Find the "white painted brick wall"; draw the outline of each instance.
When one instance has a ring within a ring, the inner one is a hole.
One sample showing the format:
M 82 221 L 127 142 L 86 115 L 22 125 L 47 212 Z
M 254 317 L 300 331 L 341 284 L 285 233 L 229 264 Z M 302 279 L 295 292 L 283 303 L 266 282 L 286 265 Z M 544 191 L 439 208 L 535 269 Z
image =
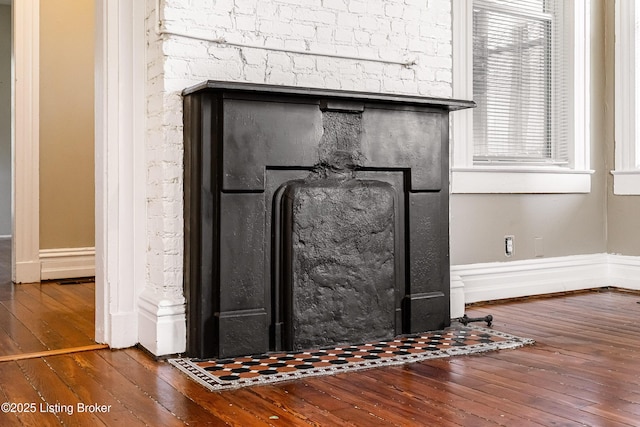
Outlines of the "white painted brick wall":
M 180 94 L 183 89 L 205 80 L 241 81 L 285 85 L 444 97 L 451 96 L 452 66 L 451 51 L 451 0 L 164 0 L 160 2 L 164 29 L 262 46 L 370 57 L 384 60 L 401 61 L 414 58 L 418 63 L 408 68 L 401 65 L 280 52 L 261 49 L 232 47 L 170 35 L 155 35 L 155 0 L 147 0 L 148 68 L 147 100 L 148 230 L 148 287 L 161 294 L 177 297 L 182 294 L 182 207 L 182 102 Z

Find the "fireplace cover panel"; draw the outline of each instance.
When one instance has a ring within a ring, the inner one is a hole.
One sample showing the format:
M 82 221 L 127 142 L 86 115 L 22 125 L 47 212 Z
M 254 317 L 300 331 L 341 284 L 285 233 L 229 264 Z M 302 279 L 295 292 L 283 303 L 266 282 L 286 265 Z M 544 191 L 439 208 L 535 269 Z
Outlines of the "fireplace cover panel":
M 348 179 L 296 180 L 285 185 L 281 196 L 282 209 L 283 251 L 288 253 L 283 258 L 283 287 L 285 306 L 285 347 L 294 350 L 318 348 L 393 338 L 395 334 L 396 271 L 395 248 L 395 193 L 391 185 L 380 181 Z
M 315 184 L 309 185 L 309 177 L 325 159 L 327 134 L 336 131 L 334 150 L 350 152 L 356 158 L 352 165 L 352 176 L 337 185 L 325 185 L 325 191 L 339 193 L 344 184 L 376 188 L 376 200 L 393 200 L 393 215 L 374 219 L 394 223 L 393 232 L 380 245 L 393 250 L 392 272 L 383 273 L 376 284 L 368 283 L 380 295 L 385 295 L 382 335 L 421 332 L 442 328 L 449 324 L 448 193 L 448 111 L 474 106 L 472 102 L 442 99 L 219 82 L 210 81 L 184 91 L 185 173 L 185 296 L 187 300 L 187 354 L 194 357 L 231 357 L 305 346 L 305 342 L 296 342 L 291 319 L 293 294 L 289 292 L 294 280 L 287 276 L 288 267 L 303 261 L 282 248 L 295 241 L 283 217 L 287 210 L 278 203 L 281 188 L 288 188 L 294 199 L 313 189 Z M 347 340 L 356 343 L 362 340 L 351 335 Z M 307 215 L 319 208 L 311 203 Z M 342 342 L 339 332 L 330 340 Z M 356 286 L 366 287 L 367 281 L 362 279 Z M 302 302 L 309 291 L 305 290 L 299 296 Z M 336 292 L 356 292 L 346 288 Z M 320 276 L 315 285 L 327 279 Z M 385 279 L 390 273 L 395 281 Z M 313 316 L 304 322 L 314 323 Z

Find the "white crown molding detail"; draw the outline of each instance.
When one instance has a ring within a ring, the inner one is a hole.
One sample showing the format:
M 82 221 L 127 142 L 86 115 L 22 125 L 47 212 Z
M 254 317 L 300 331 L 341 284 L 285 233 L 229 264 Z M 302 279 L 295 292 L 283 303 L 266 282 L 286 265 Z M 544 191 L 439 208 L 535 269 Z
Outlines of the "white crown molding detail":
M 182 353 L 186 350 L 186 306 L 184 297 L 180 296 L 175 299 L 165 296 L 158 295 L 147 289 L 138 297 L 138 321 L 139 343 L 154 355 L 168 355 Z
M 551 258 L 538 258 L 529 260 L 452 266 L 451 271 L 452 277 L 456 275 L 460 277 L 464 285 L 465 304 L 469 303 L 544 294 L 578 290 L 608 286 L 612 283 L 609 276 L 609 254 L 591 254 Z
M 95 276 L 95 248 L 91 247 L 83 248 L 44 249 L 40 251 L 41 280 L 62 279 L 67 278 L 86 277 Z

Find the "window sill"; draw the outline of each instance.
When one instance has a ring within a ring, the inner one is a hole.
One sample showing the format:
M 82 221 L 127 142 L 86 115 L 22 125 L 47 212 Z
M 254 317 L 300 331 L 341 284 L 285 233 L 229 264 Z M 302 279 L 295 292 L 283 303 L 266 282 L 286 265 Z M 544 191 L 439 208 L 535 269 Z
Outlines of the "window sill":
M 616 171 L 611 172 L 614 177 L 614 195 L 640 195 L 640 170 L 629 170 L 623 171 L 620 170 Z
M 497 168 L 480 167 L 476 168 L 452 168 L 451 191 L 455 194 L 493 194 L 504 193 L 508 194 L 577 193 L 589 193 L 591 189 L 591 176 L 594 171 L 590 170 L 560 170 L 556 168 L 511 168 L 503 167 Z

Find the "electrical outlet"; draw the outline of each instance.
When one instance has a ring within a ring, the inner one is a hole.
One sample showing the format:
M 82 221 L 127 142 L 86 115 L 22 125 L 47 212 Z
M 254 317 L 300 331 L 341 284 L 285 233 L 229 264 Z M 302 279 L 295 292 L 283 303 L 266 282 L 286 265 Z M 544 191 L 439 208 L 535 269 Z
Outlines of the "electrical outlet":
M 543 238 L 541 237 L 535 237 L 534 240 L 534 253 L 535 257 L 544 257 L 544 253 Z
M 510 235 L 506 236 L 505 237 L 505 256 L 510 257 L 513 255 L 514 251 L 514 236 Z

